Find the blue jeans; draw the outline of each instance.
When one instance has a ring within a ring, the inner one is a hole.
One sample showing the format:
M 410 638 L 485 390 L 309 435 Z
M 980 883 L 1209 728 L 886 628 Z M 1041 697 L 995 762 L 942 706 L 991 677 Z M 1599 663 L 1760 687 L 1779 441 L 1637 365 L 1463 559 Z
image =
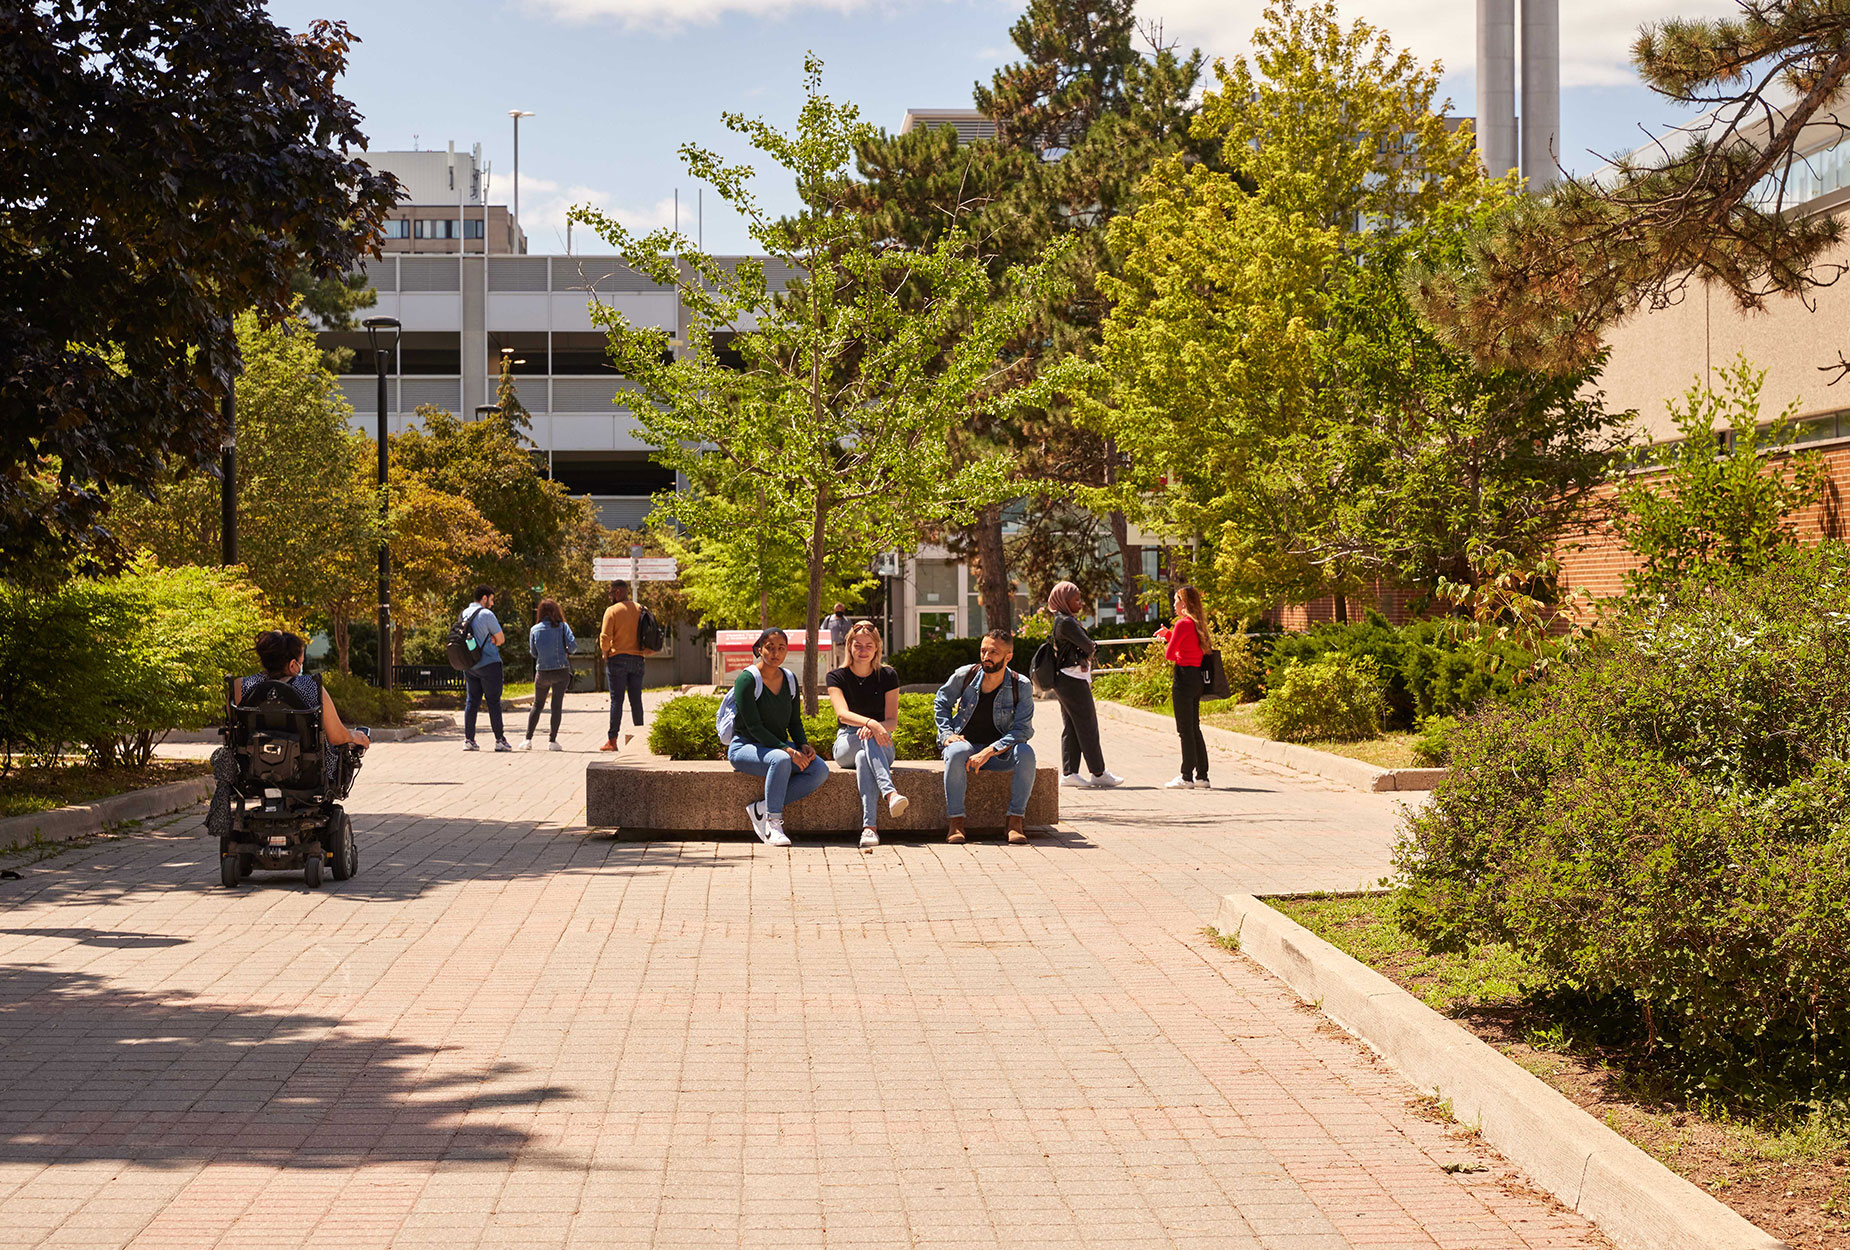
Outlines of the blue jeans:
M 893 748 L 859 736 L 858 728 L 843 728 L 838 730 L 833 749 L 834 760 L 845 771 L 852 769 L 856 775 L 862 806 L 864 828 L 875 828 L 879 797 L 895 791 L 890 772 L 894 757 Z
M 728 750 L 728 760 L 734 770 L 765 778 L 764 801 L 768 815 L 781 815 L 786 803 L 799 801 L 819 788 L 827 778 L 827 765 L 819 756 L 811 760 L 807 767 L 798 772 L 787 749 L 763 747 L 742 738 L 735 738 Z
M 502 663 L 496 662 L 465 671 L 466 694 L 464 712 L 464 733 L 467 741 L 475 741 L 478 710 L 486 702 L 491 730 L 497 743 L 504 739 L 501 699 L 504 683 L 504 668 Z
M 635 726 L 640 727 L 644 717 L 642 698 L 644 670 L 644 657 L 633 655 L 618 655 L 605 658 L 611 702 L 610 706 L 608 739 L 616 740 L 622 725 L 624 695 L 627 690 Z
M 1024 816 L 1035 779 L 1035 757 L 1032 747 L 1024 742 L 992 758 L 983 765 L 981 771 L 1012 771 L 1008 815 Z M 965 816 L 965 798 L 968 782 L 967 759 L 978 749 L 966 741 L 948 743 L 943 750 L 945 765 L 944 782 L 948 817 L 961 817 Z

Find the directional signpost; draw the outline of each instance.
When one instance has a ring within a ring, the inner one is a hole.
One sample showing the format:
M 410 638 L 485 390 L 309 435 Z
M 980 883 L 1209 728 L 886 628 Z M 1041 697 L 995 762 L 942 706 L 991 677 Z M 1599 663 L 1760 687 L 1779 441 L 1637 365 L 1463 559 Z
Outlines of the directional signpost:
M 669 581 L 678 578 L 678 565 L 672 557 L 600 557 L 593 560 L 593 576 L 595 581 L 610 581 L 626 579 L 632 582 L 645 581 Z

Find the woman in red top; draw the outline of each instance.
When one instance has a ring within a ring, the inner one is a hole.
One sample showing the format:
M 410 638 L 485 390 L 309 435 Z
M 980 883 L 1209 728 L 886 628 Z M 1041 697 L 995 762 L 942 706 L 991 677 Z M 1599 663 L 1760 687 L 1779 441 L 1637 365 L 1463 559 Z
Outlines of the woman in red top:
M 1167 788 L 1188 789 L 1209 789 L 1208 760 L 1199 711 L 1204 689 L 1203 654 L 1204 620 L 1201 593 L 1190 584 L 1176 590 L 1174 601 L 1176 619 L 1173 627 L 1158 632 L 1157 636 L 1165 641 L 1165 656 L 1174 666 L 1172 685 L 1172 705 L 1182 751 L 1182 772 L 1166 784 Z

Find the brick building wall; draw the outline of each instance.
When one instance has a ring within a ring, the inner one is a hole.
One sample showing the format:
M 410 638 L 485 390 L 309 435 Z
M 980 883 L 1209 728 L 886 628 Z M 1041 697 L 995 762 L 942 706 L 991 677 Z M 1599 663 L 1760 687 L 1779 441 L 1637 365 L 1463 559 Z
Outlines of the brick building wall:
M 1640 561 L 1611 530 L 1598 529 L 1571 535 L 1557 551 L 1561 567 L 1560 585 L 1564 598 L 1577 595 L 1581 602 L 1573 615 L 1583 619 L 1585 598 L 1609 598 L 1624 591 L 1624 575 L 1639 566 Z M 1822 538 L 1843 539 L 1850 521 L 1844 514 L 1845 501 L 1850 498 L 1850 442 L 1840 441 L 1820 449 L 1828 478 L 1820 502 L 1796 514 L 1791 520 L 1802 541 L 1814 542 Z

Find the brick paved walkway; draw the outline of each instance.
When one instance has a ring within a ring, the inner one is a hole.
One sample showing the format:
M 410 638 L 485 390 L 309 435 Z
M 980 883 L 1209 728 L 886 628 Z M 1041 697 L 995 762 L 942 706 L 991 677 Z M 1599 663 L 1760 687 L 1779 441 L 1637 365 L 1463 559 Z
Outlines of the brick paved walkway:
M 1253 966 L 1199 932 L 1229 888 L 1352 887 L 1385 871 L 1394 801 L 1216 761 L 1217 792 L 1178 794 L 1152 788 L 1174 772 L 1173 740 L 1111 724 L 1107 752 L 1132 784 L 1114 793 L 1069 795 L 1067 831 L 1029 846 L 900 844 L 863 856 L 845 843 L 772 852 L 753 841 L 629 845 L 577 834 L 585 753 L 601 736 L 602 711 L 569 713 L 567 754 L 463 755 L 454 736 L 380 747 L 368 763 L 353 803 L 363 863 L 360 877 L 310 894 L 292 874 L 224 892 L 194 812 L 156 833 L 65 852 L 0 887 L 0 1245 L 176 1247 L 601 1246 L 1478 1248 L 1604 1245 L 1462 1134 L 1421 1116 L 1408 1088 Z

